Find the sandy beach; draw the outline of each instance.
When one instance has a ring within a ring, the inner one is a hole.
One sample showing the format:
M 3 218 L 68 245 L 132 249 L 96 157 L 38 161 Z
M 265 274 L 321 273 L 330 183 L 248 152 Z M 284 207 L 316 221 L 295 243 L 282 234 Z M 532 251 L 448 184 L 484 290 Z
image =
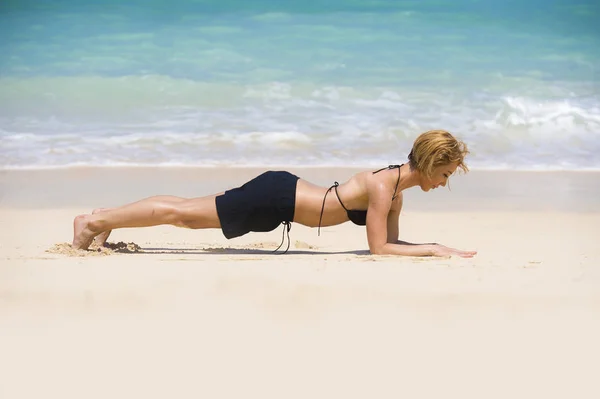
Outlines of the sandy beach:
M 138 244 L 140 251 L 135 253 L 99 252 L 66 253 L 64 244 L 72 240 L 72 218 L 97 207 L 110 207 L 158 194 L 199 196 L 235 187 L 262 171 L 260 168 L 91 168 L 0 172 L 0 399 L 52 397 L 63 398 L 441 398 L 600 398 L 597 380 L 600 337 L 600 172 L 475 172 L 451 178 L 451 189 L 424 194 L 413 188 L 407 191 L 400 222 L 400 238 L 412 242 L 436 242 L 480 253 L 473 259 L 369 256 L 364 228 L 348 223 L 321 231 L 293 224 L 289 254 L 271 254 L 282 239 L 282 229 L 226 240 L 219 230 L 189 230 L 166 226 L 115 231 L 108 241 Z M 348 168 L 289 169 L 306 179 L 325 185 L 348 178 L 355 170 Z

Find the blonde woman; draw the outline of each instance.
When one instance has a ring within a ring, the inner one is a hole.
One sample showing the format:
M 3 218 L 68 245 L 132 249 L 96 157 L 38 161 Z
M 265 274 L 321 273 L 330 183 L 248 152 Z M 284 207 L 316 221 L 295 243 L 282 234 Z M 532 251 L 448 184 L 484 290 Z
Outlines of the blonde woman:
M 457 250 L 438 244 L 413 244 L 398 240 L 399 234 L 398 223 L 403 200 L 402 191 L 418 185 L 424 192 L 445 185 L 448 179 L 458 169 L 468 172 L 464 159 L 468 152 L 466 145 L 446 131 L 433 130 L 421 134 L 415 141 L 406 164 L 389 166 L 378 170 L 358 173 L 342 184 L 335 183 L 329 188 L 317 186 L 286 171 L 272 171 L 266 172 L 237 188 L 213 195 L 189 199 L 171 196 L 155 196 L 113 209 L 99 209 L 90 214 L 75 217 L 73 247 L 79 249 L 88 249 L 95 237 L 98 244 L 103 245 L 111 231 L 118 228 L 145 227 L 167 224 L 194 229 L 211 228 L 221 228 L 225 237 L 229 239 L 243 235 L 249 232 L 271 231 L 283 223 L 289 234 L 292 222 L 318 228 L 340 224 L 349 221 L 366 227 L 369 249 L 372 254 L 419 256 L 450 256 L 473 257 L 477 252 Z

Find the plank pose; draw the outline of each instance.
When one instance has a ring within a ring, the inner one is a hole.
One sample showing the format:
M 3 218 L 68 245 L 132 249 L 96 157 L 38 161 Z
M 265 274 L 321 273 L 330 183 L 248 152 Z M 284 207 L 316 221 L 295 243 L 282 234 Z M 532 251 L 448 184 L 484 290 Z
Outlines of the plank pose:
M 369 249 L 372 254 L 387 254 L 417 256 L 450 256 L 473 257 L 477 252 L 457 250 L 438 244 L 413 244 L 398 240 L 399 232 L 398 223 L 403 200 L 402 191 L 418 185 L 424 192 L 445 185 L 448 179 L 457 169 L 468 172 L 464 159 L 468 152 L 466 145 L 446 131 L 433 130 L 421 134 L 415 141 L 406 164 L 389 166 L 375 171 L 366 171 L 358 173 L 342 184 L 335 183 L 329 188 L 318 186 L 285 171 L 268 171 L 239 187 L 218 194 L 195 198 L 183 198 L 172 196 L 154 196 L 116 208 L 95 210 L 92 214 L 79 215 L 74 220 L 73 248 L 87 249 L 95 239 L 98 244 L 104 244 L 111 230 L 119 228 L 144 227 L 167 224 L 194 229 L 220 228 L 227 239 L 241 236 L 249 232 L 261 232 L 273 230 L 284 223 L 289 231 L 292 221 L 310 227 L 332 226 L 349 221 L 366 227 Z

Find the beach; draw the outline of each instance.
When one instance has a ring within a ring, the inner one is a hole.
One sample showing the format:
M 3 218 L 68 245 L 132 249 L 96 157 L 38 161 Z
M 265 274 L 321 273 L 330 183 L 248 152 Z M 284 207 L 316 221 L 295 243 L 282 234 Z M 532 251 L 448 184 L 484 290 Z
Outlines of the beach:
M 584 0 L 499 2 L 490 0 L 418 1 L 136 0 L 95 2 L 30 0 L 0 2 L 0 399 L 187 398 L 225 399 L 477 398 L 600 398 L 597 376 L 600 352 L 600 128 L 600 1 Z M 348 223 L 319 230 L 293 223 L 288 242 L 284 227 L 227 240 L 219 229 L 194 230 L 165 226 L 114 231 L 105 247 L 82 251 L 72 249 L 74 217 L 95 209 L 116 207 L 154 195 L 207 196 L 237 187 L 266 170 L 287 170 L 323 188 L 347 181 L 354 173 L 404 163 L 421 133 L 441 128 L 468 145 L 468 175 L 453 174 L 447 187 L 424 193 L 416 186 L 403 192 L 399 239 L 415 243 L 436 243 L 479 253 L 471 259 L 369 255 L 365 228 Z
M 0 398 L 200 397 L 221 398 L 443 397 L 492 398 L 597 398 L 600 392 L 595 380 L 600 349 L 600 200 L 600 172 L 521 172 L 477 171 L 451 178 L 451 189 L 422 194 L 417 187 L 406 191 L 400 222 L 400 239 L 413 242 L 437 242 L 462 249 L 479 251 L 473 259 L 370 256 L 364 228 L 347 223 L 318 231 L 294 223 L 290 233 L 291 244 L 288 254 L 272 254 L 281 241 L 283 228 L 267 233 L 253 233 L 228 241 L 219 230 L 190 230 L 167 226 L 115 231 L 108 242 L 136 243 L 135 253 L 66 251 L 72 239 L 72 217 L 95 208 L 116 206 L 156 194 L 191 196 L 212 194 L 238 185 L 262 171 L 258 168 L 87 168 L 1 171 L 0 180 Z M 303 178 L 325 186 L 349 178 L 355 168 L 289 168 Z

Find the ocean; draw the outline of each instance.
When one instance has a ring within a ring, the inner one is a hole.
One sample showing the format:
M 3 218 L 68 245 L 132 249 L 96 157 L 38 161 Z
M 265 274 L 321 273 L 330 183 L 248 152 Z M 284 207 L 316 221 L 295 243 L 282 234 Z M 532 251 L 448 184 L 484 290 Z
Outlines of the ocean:
M 402 1 L 390 0 L 89 0 L 1 0 L 0 5 L 0 169 L 38 169 L 77 166 L 313 166 L 379 166 L 404 162 L 416 135 L 429 129 L 446 129 L 465 141 L 471 150 L 467 164 L 473 169 L 550 170 L 600 170 L 600 3 L 596 0 L 505 0 Z

